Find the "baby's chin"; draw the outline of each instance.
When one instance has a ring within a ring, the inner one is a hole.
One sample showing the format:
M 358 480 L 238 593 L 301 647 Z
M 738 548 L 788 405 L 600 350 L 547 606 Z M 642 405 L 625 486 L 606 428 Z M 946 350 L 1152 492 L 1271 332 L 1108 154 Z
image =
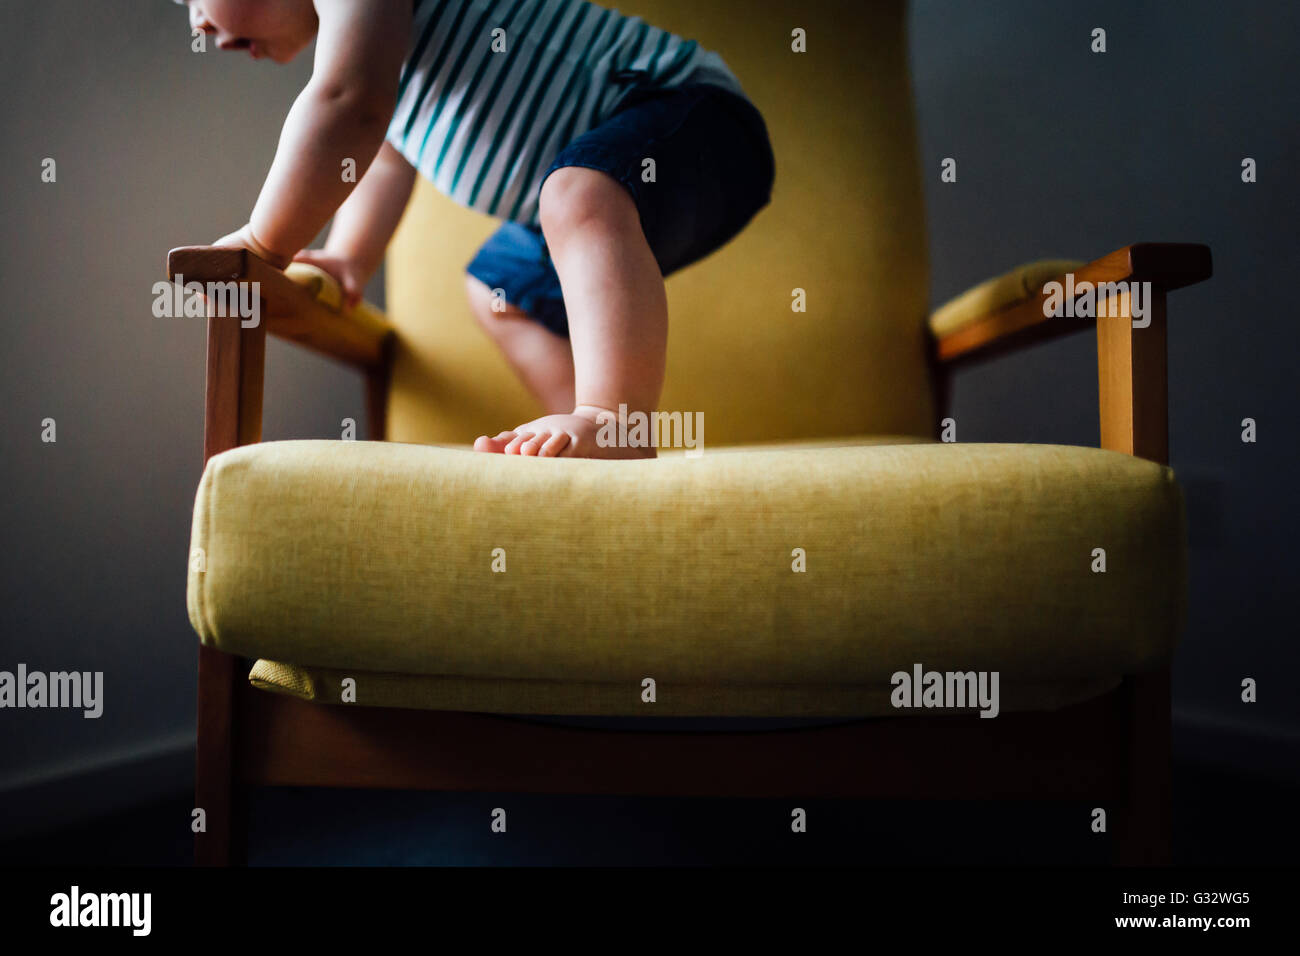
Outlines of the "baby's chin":
M 258 46 L 256 50 L 256 59 L 269 59 L 277 64 L 284 65 L 293 61 L 309 44 L 287 47 L 283 45 L 265 46 Z

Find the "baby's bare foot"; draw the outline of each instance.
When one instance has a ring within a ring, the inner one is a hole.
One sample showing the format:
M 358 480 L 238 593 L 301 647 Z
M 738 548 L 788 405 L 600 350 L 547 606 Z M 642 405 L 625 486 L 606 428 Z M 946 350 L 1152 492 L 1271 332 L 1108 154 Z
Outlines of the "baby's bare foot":
M 614 459 L 653 458 L 656 454 L 655 448 L 620 447 L 616 441 L 603 440 L 609 436 L 617 437 L 617 428 L 606 424 L 607 417 L 617 420 L 614 412 L 592 406 L 579 406 L 573 414 L 545 416 L 499 434 L 494 438 L 480 435 L 473 447 L 478 451 L 541 457 L 576 457 Z

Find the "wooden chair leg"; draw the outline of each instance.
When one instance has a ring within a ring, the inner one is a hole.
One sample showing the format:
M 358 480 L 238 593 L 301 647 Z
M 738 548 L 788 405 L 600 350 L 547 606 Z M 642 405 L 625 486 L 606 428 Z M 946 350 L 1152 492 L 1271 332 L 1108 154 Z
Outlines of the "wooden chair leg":
M 1171 740 L 1170 671 L 1166 670 L 1129 678 L 1125 682 L 1125 706 L 1129 733 L 1127 765 L 1127 804 L 1120 812 L 1116 830 L 1113 856 L 1116 863 L 1134 866 L 1168 865 L 1172 862 L 1171 787 Z
M 381 349 L 381 361 L 379 365 L 368 370 L 366 374 L 365 389 L 368 426 L 367 439 L 371 441 L 386 441 L 387 401 L 391 378 L 391 367 L 393 359 L 393 339 L 389 338 Z
M 233 744 L 236 740 L 236 683 L 247 676 L 239 660 L 214 649 L 200 646 L 196 766 L 196 807 L 204 810 L 206 831 L 195 835 L 195 863 L 201 865 L 229 865 L 243 862 L 245 842 L 244 824 L 245 806 L 234 784 L 238 757 Z M 204 460 L 231 448 L 260 441 L 266 325 L 243 329 L 238 316 L 224 317 L 208 317 Z
M 1133 314 L 1130 292 L 1121 293 L 1110 300 L 1110 309 L 1117 314 L 1097 317 L 1100 447 L 1164 464 L 1168 463 L 1168 406 L 1166 328 L 1166 293 L 1158 288 L 1152 288 L 1143 327 L 1132 328 Z
M 236 682 L 245 677 L 238 659 L 206 646 L 199 647 L 198 727 L 195 779 L 196 807 L 204 811 L 206 831 L 195 834 L 195 864 L 205 866 L 225 866 L 243 864 L 246 847 L 246 808 L 242 793 L 236 790 L 234 757 Z
M 1168 411 L 1167 407 L 1166 291 L 1152 286 L 1144 324 L 1134 329 L 1131 293 L 1120 293 L 1111 303 L 1110 316 L 1098 314 L 1097 325 L 1101 447 L 1168 464 Z M 1114 849 L 1116 862 L 1132 865 L 1157 865 L 1171 862 L 1171 715 L 1170 672 L 1168 666 L 1160 671 L 1126 678 L 1125 687 L 1128 758 L 1127 806 L 1120 811 Z

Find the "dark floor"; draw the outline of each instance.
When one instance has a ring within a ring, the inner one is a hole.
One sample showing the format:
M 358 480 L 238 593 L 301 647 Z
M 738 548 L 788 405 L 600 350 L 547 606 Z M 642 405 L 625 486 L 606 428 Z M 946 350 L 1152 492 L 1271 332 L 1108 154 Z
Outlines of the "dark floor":
M 1032 805 L 1014 804 L 887 803 L 844 800 L 743 800 L 309 790 L 290 788 L 260 791 L 251 805 L 252 865 L 680 865 L 1106 863 L 1109 837 L 1089 831 L 1089 807 L 1077 804 Z M 1300 850 L 1300 824 L 1294 811 L 1300 791 L 1284 784 L 1175 765 L 1175 862 L 1208 865 L 1294 865 Z M 176 865 L 191 862 L 190 796 L 180 794 L 173 800 L 0 847 L 0 864 Z M 795 804 L 807 809 L 807 833 L 791 833 L 789 813 Z M 507 833 L 492 833 L 488 822 L 496 806 L 507 811 Z

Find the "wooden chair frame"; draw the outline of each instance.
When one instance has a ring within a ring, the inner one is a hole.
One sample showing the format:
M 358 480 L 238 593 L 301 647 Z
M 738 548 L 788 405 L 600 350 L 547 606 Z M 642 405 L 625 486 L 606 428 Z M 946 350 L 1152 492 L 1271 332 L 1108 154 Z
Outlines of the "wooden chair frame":
M 993 721 L 964 716 L 873 718 L 808 729 L 755 732 L 634 732 L 557 726 L 486 714 L 311 704 L 249 688 L 246 662 L 200 645 L 195 804 L 206 812 L 206 831 L 195 836 L 195 862 L 214 866 L 243 862 L 246 845 L 244 793 L 251 786 L 287 786 L 693 796 L 993 799 L 1081 799 L 1114 810 L 1116 861 L 1131 864 L 1164 863 L 1170 859 L 1170 668 L 1127 677 L 1114 692 L 1055 712 L 1006 714 Z M 1122 248 L 1074 272 L 1076 284 L 1151 282 L 1149 325 L 1134 330 L 1128 294 L 1112 287 L 1105 293 L 1115 317 L 1096 320 L 1044 317 L 1043 295 L 991 314 L 931 343 L 941 418 L 950 372 L 964 363 L 1096 326 L 1102 447 L 1167 463 L 1166 293 L 1211 276 L 1210 251 L 1204 245 L 1147 243 Z M 370 435 L 383 437 L 392 333 L 351 322 L 253 254 L 242 250 L 184 246 L 169 253 L 167 273 L 193 281 L 258 281 L 264 321 L 244 329 L 237 316 L 208 318 L 204 457 L 260 440 L 265 344 L 268 331 L 353 365 L 366 374 Z

